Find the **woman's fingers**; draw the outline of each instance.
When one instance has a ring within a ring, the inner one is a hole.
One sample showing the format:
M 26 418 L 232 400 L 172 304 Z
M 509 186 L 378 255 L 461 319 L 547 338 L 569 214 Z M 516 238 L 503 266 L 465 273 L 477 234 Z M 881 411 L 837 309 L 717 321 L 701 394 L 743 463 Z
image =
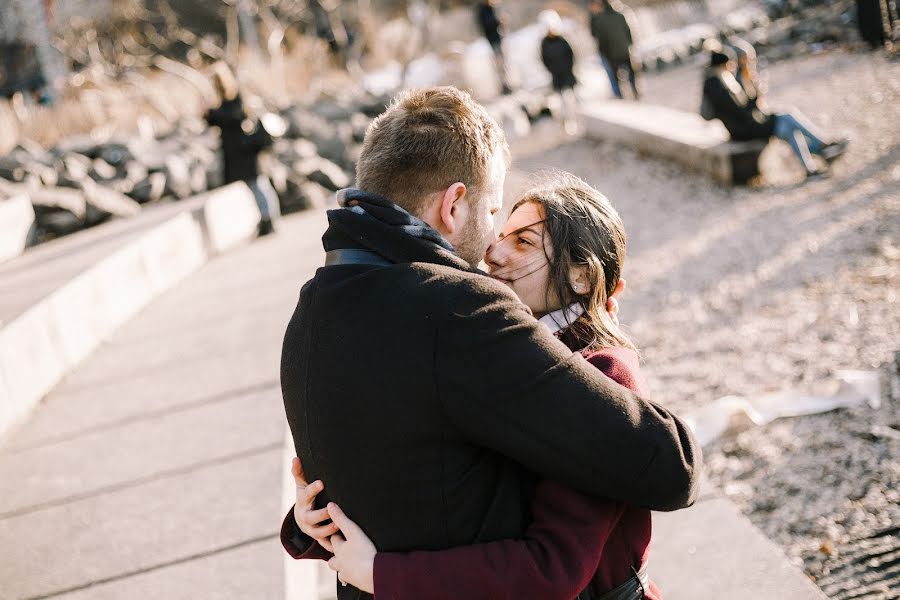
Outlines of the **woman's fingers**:
M 307 527 L 305 533 L 316 540 L 321 544 L 323 540 L 327 540 L 340 531 L 337 525 L 332 523 L 318 527 Z
M 308 484 L 305 478 L 305 473 L 303 469 L 301 461 L 298 457 L 294 457 L 292 461 L 292 466 L 291 471 L 295 479 L 296 484 L 299 486 L 307 486 Z
M 312 506 L 315 498 L 318 494 L 324 490 L 324 484 L 321 480 L 317 480 L 311 484 L 307 485 L 303 491 L 304 499 L 308 506 Z
M 312 510 L 304 511 L 301 517 L 304 522 L 313 526 L 325 524 L 322 522 L 329 520 L 330 516 L 327 509 Z
M 364 535 L 364 534 L 357 524 L 348 517 L 347 517 L 336 503 L 332 502 L 327 505 L 328 513 L 332 520 L 339 528 L 344 538 L 349 538 L 359 534 Z

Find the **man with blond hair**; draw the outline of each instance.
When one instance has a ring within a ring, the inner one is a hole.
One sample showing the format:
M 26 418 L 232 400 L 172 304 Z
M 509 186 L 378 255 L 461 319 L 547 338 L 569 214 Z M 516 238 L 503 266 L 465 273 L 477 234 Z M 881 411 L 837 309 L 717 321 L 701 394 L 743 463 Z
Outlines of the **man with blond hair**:
M 696 494 L 698 450 L 689 433 L 664 409 L 620 387 L 542 328 L 511 290 L 475 268 L 494 238 L 493 219 L 500 211 L 509 151 L 502 131 L 481 106 L 456 88 L 430 88 L 403 92 L 369 128 L 357 168 L 357 187 L 339 194 L 342 208 L 330 211 L 323 240 L 327 262 L 304 287 L 284 339 L 281 378 L 286 413 L 306 478 L 318 492 L 316 510 L 304 510 L 310 521 L 297 522 L 292 509 L 282 528 L 282 543 L 295 558 L 328 557 L 313 537 L 322 539 L 327 502 L 334 501 L 370 535 L 377 548 L 384 551 L 430 550 L 521 536 L 529 522 L 536 477 L 556 479 L 585 492 L 663 511 L 689 506 Z M 373 597 L 350 586 L 338 586 L 339 599 Z

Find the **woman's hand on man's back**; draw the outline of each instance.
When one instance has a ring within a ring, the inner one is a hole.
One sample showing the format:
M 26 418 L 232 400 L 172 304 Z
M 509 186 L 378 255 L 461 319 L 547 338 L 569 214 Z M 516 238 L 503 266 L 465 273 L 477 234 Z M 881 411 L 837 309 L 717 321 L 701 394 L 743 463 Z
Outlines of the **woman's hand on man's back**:
M 310 484 L 306 481 L 304 472 L 299 458 L 295 457 L 292 462 L 292 472 L 296 485 L 296 501 L 294 509 L 294 517 L 298 527 L 302 533 L 314 539 L 326 550 L 333 553 L 334 549 L 329 538 L 339 531 L 338 525 L 331 522 L 327 507 L 316 511 L 314 505 L 316 496 L 324 490 L 324 484 L 320 479 Z

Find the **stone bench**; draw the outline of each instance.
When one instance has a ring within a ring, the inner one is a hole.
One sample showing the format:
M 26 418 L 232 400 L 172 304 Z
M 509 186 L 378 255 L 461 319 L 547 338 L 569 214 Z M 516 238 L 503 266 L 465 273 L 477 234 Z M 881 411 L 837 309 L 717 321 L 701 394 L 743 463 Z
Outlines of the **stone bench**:
M 113 221 L 36 247 L 0 265 L 0 437 L 26 414 L 53 386 L 119 326 L 128 320 L 157 296 L 206 263 L 213 256 L 255 238 L 260 214 L 252 192 L 244 183 L 236 183 L 181 202 L 156 206 L 133 218 Z
M 599 141 L 611 141 L 649 155 L 674 161 L 692 171 L 707 174 L 722 185 L 744 184 L 759 174 L 758 159 L 768 141 L 730 142 L 728 133 L 719 121 L 707 121 L 698 115 L 663 107 L 631 102 L 616 101 L 591 103 L 582 107 L 581 114 L 585 137 Z

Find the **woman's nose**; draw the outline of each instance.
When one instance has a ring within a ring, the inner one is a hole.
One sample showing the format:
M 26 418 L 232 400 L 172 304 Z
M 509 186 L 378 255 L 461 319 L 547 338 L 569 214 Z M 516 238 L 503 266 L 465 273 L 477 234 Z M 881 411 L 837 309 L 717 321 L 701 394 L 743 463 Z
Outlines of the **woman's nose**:
M 499 267 L 503 265 L 504 260 L 504 254 L 500 249 L 502 245 L 497 241 L 496 241 L 490 245 L 486 253 L 485 262 L 491 267 Z

